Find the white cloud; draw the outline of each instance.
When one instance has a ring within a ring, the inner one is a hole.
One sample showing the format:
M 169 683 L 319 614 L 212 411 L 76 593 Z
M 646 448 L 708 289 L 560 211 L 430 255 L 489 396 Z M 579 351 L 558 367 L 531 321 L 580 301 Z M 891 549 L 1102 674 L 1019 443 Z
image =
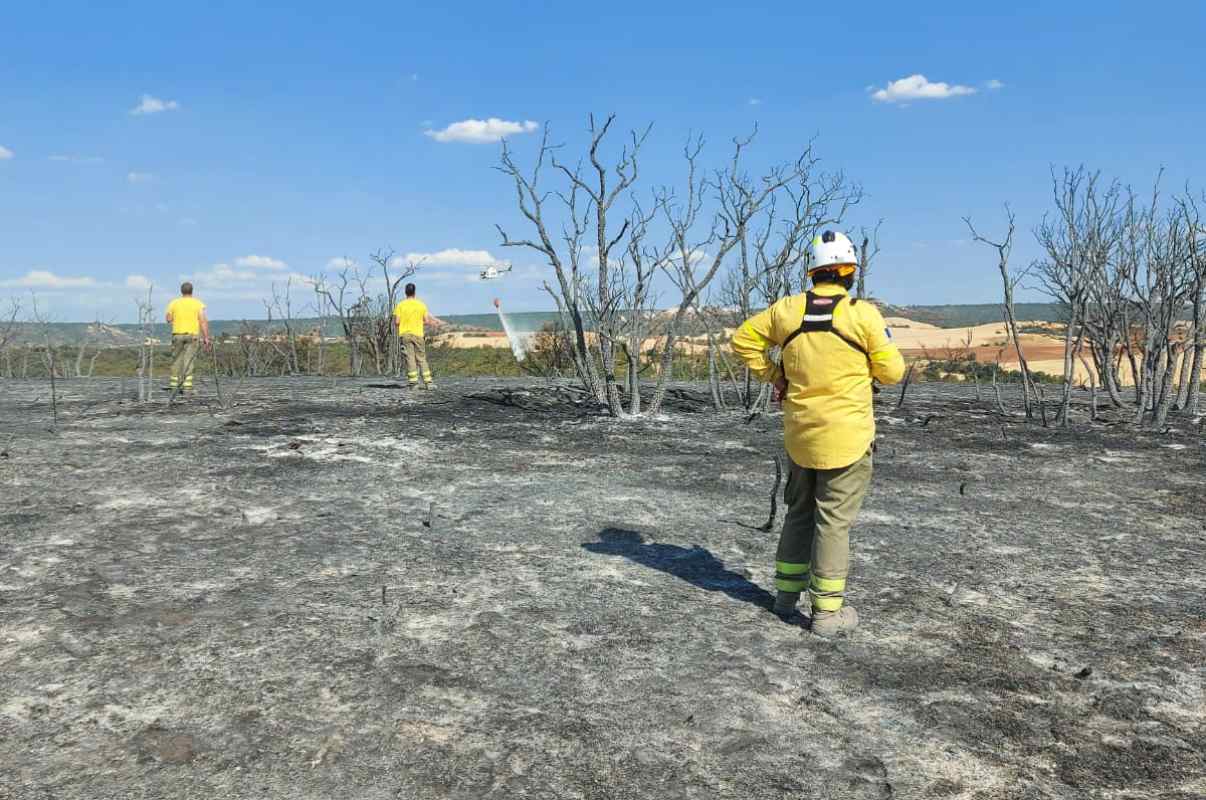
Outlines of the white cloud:
M 1004 87 L 1005 85 L 1003 82 L 997 79 L 991 79 L 985 83 L 986 88 L 990 90 L 998 90 Z
M 425 134 L 439 142 L 488 143 L 497 142 L 508 136 L 536 131 L 540 126 L 533 121 L 515 122 L 492 117 L 485 120 L 469 119 L 451 124 L 442 130 L 426 130 Z
M 286 262 L 266 256 L 254 255 L 248 255 L 236 259 L 235 264 L 240 267 L 257 269 L 278 270 L 283 270 L 287 268 Z
M 233 288 L 241 284 L 253 281 L 258 277 L 256 272 L 249 270 L 238 270 L 225 263 L 219 263 L 207 270 L 198 271 L 181 277 L 191 282 L 199 289 L 203 288 L 208 290 Z
M 495 258 L 486 250 L 465 250 L 453 248 L 430 253 L 407 253 L 399 263 L 412 262 L 417 263 L 421 262 L 423 266 L 464 266 L 476 268 L 481 268 L 497 263 Z
M 33 270 L 19 278 L 0 281 L 0 286 L 18 288 L 41 289 L 66 289 L 95 287 L 99 285 L 92 277 L 70 277 L 60 276 L 46 270 Z
M 177 101 L 171 100 L 166 101 L 147 94 L 142 95 L 140 104 L 130 111 L 130 115 L 147 115 L 161 113 L 167 111 L 176 110 L 180 107 Z
M 246 257 L 236 260 L 235 265 L 224 263 L 214 264 L 211 268 L 179 276 L 181 280 L 186 280 L 193 283 L 198 293 L 205 293 L 221 295 L 228 299 L 255 300 L 271 299 L 273 283 L 281 288 L 291 281 L 294 290 L 308 291 L 313 282 L 312 277 L 295 272 L 283 272 L 273 269 L 267 272 L 239 265 Z
M 309 275 L 305 275 L 295 272 L 291 272 L 285 277 L 286 281 L 291 280 L 295 286 L 301 285 L 309 287 L 315 285 L 315 276 Z M 277 278 L 277 282 L 279 283 L 279 276 L 273 276 Z
M 354 260 L 346 257 L 334 257 L 327 262 L 326 267 L 329 270 L 338 270 L 355 268 L 358 264 Z
M 8 160 L 12 159 L 15 155 L 13 151 L 3 146 L 0 146 L 0 161 L 4 160 Z
M 127 276 L 125 280 L 125 287 L 132 289 L 146 291 L 152 287 L 152 281 L 144 275 L 133 274 Z
M 763 101 L 759 98 L 755 97 L 752 97 L 747 100 L 749 106 L 757 106 L 761 105 Z
M 127 176 L 127 182 L 131 184 L 151 183 L 155 178 L 153 174 L 144 172 L 130 171 Z
M 976 88 L 960 85 L 953 85 L 943 82 L 930 82 L 924 75 L 916 74 L 891 82 L 885 87 L 872 92 L 872 98 L 879 102 L 898 103 L 912 100 L 933 99 L 938 100 L 973 94 L 977 92 Z

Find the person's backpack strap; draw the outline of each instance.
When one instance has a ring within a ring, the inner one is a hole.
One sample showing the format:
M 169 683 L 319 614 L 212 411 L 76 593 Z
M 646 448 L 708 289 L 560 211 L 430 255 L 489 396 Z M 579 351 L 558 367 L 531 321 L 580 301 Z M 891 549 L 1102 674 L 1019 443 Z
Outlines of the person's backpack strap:
M 804 333 L 809 333 L 821 331 L 829 331 L 833 329 L 833 313 L 841 298 L 837 297 L 823 297 L 808 291 L 806 295 L 806 307 L 800 326 L 785 339 L 782 345 L 784 351 L 795 338 Z
M 839 331 L 834 326 L 834 312 L 844 297 L 821 296 L 808 291 L 806 295 L 806 309 L 800 326 L 785 339 L 781 347 L 785 351 L 792 341 L 800 334 L 818 332 L 830 332 L 869 358 L 869 354 L 863 346 Z

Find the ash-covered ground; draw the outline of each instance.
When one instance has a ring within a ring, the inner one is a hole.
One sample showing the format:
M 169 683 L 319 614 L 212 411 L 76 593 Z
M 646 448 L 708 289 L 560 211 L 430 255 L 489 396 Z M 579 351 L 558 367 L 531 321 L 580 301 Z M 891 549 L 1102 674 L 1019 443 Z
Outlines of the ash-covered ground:
M 970 391 L 916 386 L 898 411 L 895 392 L 882 394 L 875 484 L 853 537 L 851 596 L 864 624 L 853 636 L 826 642 L 768 613 L 776 533 L 763 533 L 782 419 L 696 412 L 685 394 L 662 419 L 610 420 L 537 383 L 448 381 L 432 394 L 374 387 L 370 381 L 268 381 L 224 388 L 233 407 L 219 408 L 209 385 L 183 405 L 140 405 L 123 398 L 120 381 L 68 382 L 53 434 L 45 384 L 0 381 L 0 798 L 56 798 L 1200 798 L 1206 795 L 1206 505 L 1199 431 L 1188 424 L 1158 435 L 1114 424 L 1054 431 L 1000 416 Z

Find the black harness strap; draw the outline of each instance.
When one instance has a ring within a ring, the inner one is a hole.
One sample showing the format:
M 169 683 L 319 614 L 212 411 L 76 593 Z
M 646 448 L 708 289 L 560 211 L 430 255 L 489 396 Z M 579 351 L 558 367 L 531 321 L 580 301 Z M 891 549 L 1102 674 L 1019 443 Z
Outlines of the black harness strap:
M 833 320 L 835 310 L 844 298 L 823 296 L 808 292 L 806 296 L 806 309 L 801 325 L 784 340 L 781 348 L 784 352 L 792 341 L 800 334 L 818 332 L 830 332 L 864 355 L 869 359 L 869 354 L 863 346 L 836 329 Z

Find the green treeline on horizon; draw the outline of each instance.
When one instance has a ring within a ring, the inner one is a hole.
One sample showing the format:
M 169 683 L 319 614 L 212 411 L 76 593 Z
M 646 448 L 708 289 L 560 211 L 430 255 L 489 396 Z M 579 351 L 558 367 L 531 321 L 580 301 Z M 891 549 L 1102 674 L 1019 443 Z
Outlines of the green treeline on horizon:
M 967 305 L 895 306 L 881 303 L 885 316 L 899 316 L 945 328 L 961 328 L 999 322 L 1004 320 L 1000 304 Z M 51 340 L 56 344 L 71 345 L 90 340 L 105 348 L 133 344 L 142 339 L 142 327 L 135 323 L 103 324 L 108 336 L 96 340 L 92 335 L 96 322 L 49 322 Z M 281 320 L 245 319 L 211 319 L 211 329 L 214 337 L 237 336 L 251 326 L 263 333 L 282 330 Z M 477 329 L 499 332 L 503 328 L 497 314 L 442 315 L 436 314 L 455 329 Z M 1016 308 L 1018 320 L 1028 321 L 1061 322 L 1064 318 L 1062 307 L 1053 303 L 1017 303 Z M 557 313 L 550 311 L 508 312 L 507 316 L 515 329 L 521 332 L 535 332 L 557 321 Z M 299 317 L 291 321 L 294 331 L 301 334 L 321 328 L 325 337 L 334 338 L 343 336 L 339 318 Z M 44 332 L 40 327 L 21 322 L 17 340 L 41 342 Z M 166 323 L 155 323 L 150 330 L 151 336 L 165 342 L 171 337 Z

